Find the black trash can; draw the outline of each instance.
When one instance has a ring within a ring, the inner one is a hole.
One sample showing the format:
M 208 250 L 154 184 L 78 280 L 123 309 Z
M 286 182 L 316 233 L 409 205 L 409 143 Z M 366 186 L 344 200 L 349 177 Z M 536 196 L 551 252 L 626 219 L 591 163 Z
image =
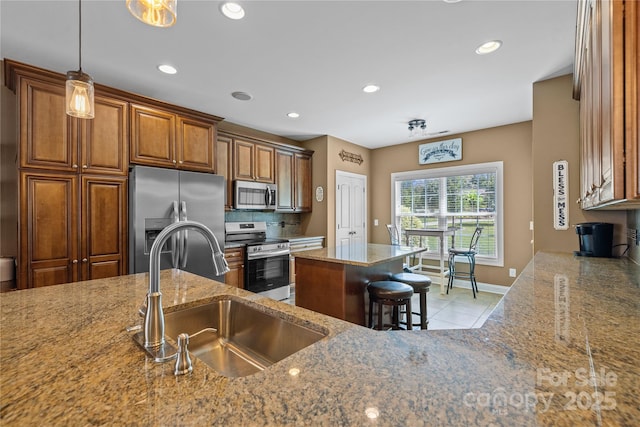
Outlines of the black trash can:
M 580 250 L 573 252 L 577 255 L 591 257 L 603 257 L 612 258 L 613 236 L 613 224 L 609 223 L 595 222 L 576 224 L 576 233 L 579 237 Z

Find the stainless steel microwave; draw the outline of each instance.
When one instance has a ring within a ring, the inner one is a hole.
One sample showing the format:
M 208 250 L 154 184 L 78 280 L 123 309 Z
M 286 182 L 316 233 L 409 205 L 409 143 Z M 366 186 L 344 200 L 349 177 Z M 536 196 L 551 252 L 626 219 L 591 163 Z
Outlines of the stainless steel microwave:
M 234 208 L 239 209 L 266 210 L 275 210 L 276 206 L 276 185 L 249 181 L 244 181 L 236 180 L 234 183 Z

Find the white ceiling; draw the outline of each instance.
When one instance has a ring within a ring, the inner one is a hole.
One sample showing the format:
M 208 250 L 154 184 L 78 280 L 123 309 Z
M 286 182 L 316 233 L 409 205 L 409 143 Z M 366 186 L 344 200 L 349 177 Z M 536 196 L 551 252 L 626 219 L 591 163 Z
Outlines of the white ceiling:
M 177 25 L 164 29 L 147 26 L 130 15 L 123 0 L 83 0 L 82 68 L 99 83 L 213 114 L 235 123 L 298 140 L 327 134 L 370 148 L 409 142 L 407 122 L 412 119 L 426 119 L 429 134 L 450 131 L 446 135 L 529 120 L 532 116 L 532 82 L 567 73 L 572 69 L 577 0 L 492 1 L 466 0 L 456 3 L 438 1 L 241 1 L 247 16 L 241 21 L 228 20 L 218 10 L 220 2 L 179 0 Z M 63 73 L 78 68 L 78 1 L 1 0 L 0 4 L 1 32 L 0 56 Z M 493 54 L 481 56 L 474 53 L 476 46 L 491 39 L 503 40 L 503 47 Z M 155 66 L 166 62 L 178 68 L 178 74 L 171 76 L 160 73 Z M 254 99 L 242 102 L 231 97 L 233 91 L 248 91 Z M 363 94 L 362 87 L 371 82 L 381 86 L 379 93 Z M 292 120 L 285 115 L 293 110 L 302 116 Z

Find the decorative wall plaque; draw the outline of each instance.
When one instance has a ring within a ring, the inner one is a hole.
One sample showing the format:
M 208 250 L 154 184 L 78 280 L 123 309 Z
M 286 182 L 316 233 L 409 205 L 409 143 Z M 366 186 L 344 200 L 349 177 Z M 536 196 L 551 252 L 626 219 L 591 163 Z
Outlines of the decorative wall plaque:
M 462 159 L 462 138 L 453 139 L 423 144 L 419 145 L 419 164 L 427 164 L 451 161 Z
M 339 154 L 340 158 L 344 161 L 349 161 L 355 163 L 359 165 L 363 163 L 364 159 L 361 155 L 348 152 L 343 149 Z
M 567 230 L 569 227 L 569 206 L 568 197 L 569 189 L 568 162 L 565 160 L 553 162 L 553 182 L 554 222 L 554 229 L 559 230 Z

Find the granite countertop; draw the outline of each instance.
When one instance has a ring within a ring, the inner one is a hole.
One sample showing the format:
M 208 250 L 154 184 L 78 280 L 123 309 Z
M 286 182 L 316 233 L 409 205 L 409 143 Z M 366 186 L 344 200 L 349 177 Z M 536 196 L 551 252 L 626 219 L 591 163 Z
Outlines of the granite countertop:
M 297 253 L 295 258 L 300 258 L 341 264 L 368 267 L 395 259 L 421 252 L 427 250 L 424 248 L 392 245 L 378 244 L 353 244 L 349 245 L 338 246 L 306 251 L 299 255 Z
M 92 424 L 129 425 L 380 425 L 384 426 L 469 425 L 537 426 L 544 425 L 636 425 L 640 419 L 640 368 L 636 355 L 640 353 L 640 267 L 627 260 L 576 257 L 559 253 L 538 253 L 518 278 L 481 329 L 464 330 L 404 331 L 378 332 L 269 299 L 177 270 L 162 271 L 161 284 L 165 309 L 230 294 L 285 313 L 292 318 L 328 329 L 329 336 L 257 374 L 241 378 L 224 378 L 194 358 L 194 373 L 174 378 L 171 364 L 155 364 L 132 340 L 124 327 L 141 323 L 136 311 L 147 290 L 147 274 L 141 274 L 0 294 L 1 323 L 0 360 L 0 420 L 3 425 L 85 425 Z M 294 366 L 301 372 L 294 377 L 287 373 Z

